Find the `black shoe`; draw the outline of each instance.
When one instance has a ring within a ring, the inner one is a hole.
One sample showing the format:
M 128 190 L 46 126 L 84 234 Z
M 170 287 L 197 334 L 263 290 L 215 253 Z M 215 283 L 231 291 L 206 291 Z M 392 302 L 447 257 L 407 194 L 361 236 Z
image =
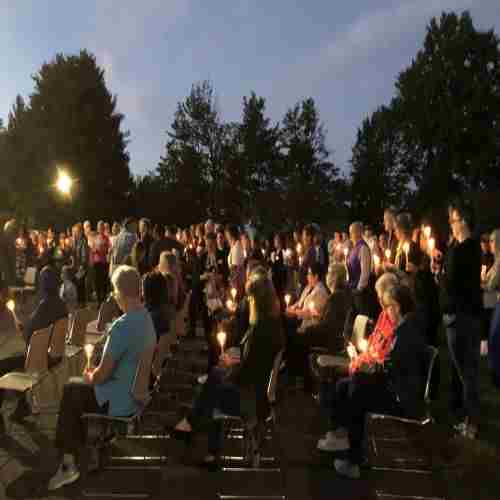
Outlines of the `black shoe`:
M 176 427 L 169 427 L 167 428 L 170 438 L 173 439 L 184 442 L 185 444 L 189 446 L 192 442 L 193 431 L 188 432 L 186 431 L 181 431 L 177 429 L 174 428 Z

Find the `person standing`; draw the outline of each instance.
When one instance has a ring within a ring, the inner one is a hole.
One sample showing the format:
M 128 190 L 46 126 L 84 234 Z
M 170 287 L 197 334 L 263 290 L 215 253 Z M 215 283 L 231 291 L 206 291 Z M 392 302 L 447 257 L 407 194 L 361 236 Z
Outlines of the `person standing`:
M 72 266 L 73 265 L 75 284 L 77 288 L 79 306 L 84 307 L 86 304 L 86 277 L 88 272 L 89 262 L 89 249 L 87 239 L 84 235 L 82 230 L 82 226 L 79 222 L 73 228 Z
M 127 218 L 124 222 L 121 230 L 114 242 L 111 255 L 110 272 L 111 277 L 115 268 L 124 264 L 127 258 L 131 253 L 133 247 L 137 240 L 137 224 L 135 218 Z
M 452 376 L 451 385 L 451 408 L 460 422 L 455 428 L 465 437 L 476 438 L 480 408 L 479 387 L 479 371 L 482 303 L 481 280 L 481 251 L 479 242 L 472 238 L 472 211 L 467 205 L 454 201 L 449 208 L 449 222 L 455 242 L 449 249 L 445 258 L 443 272 L 441 276 L 441 303 L 451 361 Z
M 149 260 L 150 252 L 152 245 L 154 241 L 153 237 L 151 233 L 151 223 L 147 218 L 142 218 L 139 222 L 139 240 L 143 243 L 145 250 L 145 261 L 149 267 Z
M 99 221 L 97 225 L 97 232 L 93 241 L 93 246 L 91 252 L 91 261 L 93 268 L 94 282 L 97 299 L 99 305 L 105 300 L 106 292 L 108 288 L 107 281 L 108 270 L 107 259 L 108 254 L 111 247 L 111 242 L 105 232 L 105 225 L 103 221 Z

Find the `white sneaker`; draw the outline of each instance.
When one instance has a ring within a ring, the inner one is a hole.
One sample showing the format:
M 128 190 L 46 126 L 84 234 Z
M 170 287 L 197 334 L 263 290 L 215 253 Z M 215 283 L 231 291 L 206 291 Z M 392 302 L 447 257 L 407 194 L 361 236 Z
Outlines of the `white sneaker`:
M 48 490 L 52 491 L 73 483 L 79 479 L 80 473 L 75 465 L 67 465 L 62 463 L 59 468 L 55 475 L 50 479 L 48 486 Z
M 203 375 L 199 376 L 197 380 L 200 385 L 204 385 L 208 379 L 208 374 Z
M 353 464 L 347 460 L 341 459 L 334 459 L 334 467 L 337 473 L 342 476 L 352 479 L 360 479 L 360 469 L 359 465 Z
M 347 436 L 340 436 L 333 432 L 328 432 L 326 438 L 318 440 L 317 448 L 322 451 L 334 452 L 349 449 L 349 442 Z

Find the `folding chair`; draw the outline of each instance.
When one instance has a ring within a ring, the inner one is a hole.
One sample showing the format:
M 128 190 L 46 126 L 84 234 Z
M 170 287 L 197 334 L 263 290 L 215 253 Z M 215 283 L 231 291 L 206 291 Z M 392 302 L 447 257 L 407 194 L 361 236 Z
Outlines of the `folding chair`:
M 117 434 L 124 436 L 129 436 L 137 433 L 139 428 L 142 415 L 152 399 L 152 395 L 149 387 L 154 355 L 156 346 L 154 345 L 148 348 L 142 353 L 137 366 L 136 372 L 131 391 L 132 396 L 138 406 L 137 410 L 133 415 L 127 416 L 119 417 L 96 413 L 87 413 L 82 416 L 87 427 L 87 450 L 91 453 L 98 457 L 98 465 L 101 469 L 105 460 L 105 453 L 111 443 L 112 438 Z M 122 460 L 127 458 L 134 459 L 137 457 L 121 457 Z
M 29 292 L 33 293 L 36 291 L 37 267 L 28 267 L 25 272 L 24 279 L 23 277 L 24 286 L 16 287 L 9 287 L 9 290 L 14 294 L 20 293 L 21 297 L 21 300 L 24 305 L 25 298 L 25 292 Z
M 259 468 L 261 463 L 261 442 L 260 430 L 263 430 L 263 437 L 267 432 L 271 432 L 271 437 L 275 437 L 277 390 L 278 379 L 283 357 L 284 350 L 282 350 L 276 355 L 270 375 L 267 391 L 267 397 L 270 409 L 269 415 L 264 422 L 258 422 L 256 426 L 251 427 L 251 425 L 244 416 L 227 415 L 216 409 L 213 414 L 213 419 L 217 422 L 221 422 L 223 426 L 224 435 L 230 435 L 234 430 L 237 424 L 243 428 L 243 455 L 240 457 L 223 457 L 223 459 L 233 459 L 245 461 L 251 465 L 251 469 Z M 241 471 L 245 468 L 225 468 L 222 470 L 236 470 Z M 270 461 L 274 461 L 276 457 L 270 457 Z
M 429 467 L 425 465 L 425 457 L 412 456 L 406 457 L 399 456 L 394 460 L 386 460 L 384 456 L 384 445 L 403 448 L 411 443 L 408 437 L 410 432 L 415 432 L 433 422 L 430 407 L 430 385 L 433 371 L 438 353 L 437 349 L 431 346 L 427 346 L 426 359 L 426 384 L 423 396 L 425 409 L 422 417 L 418 419 L 371 413 L 367 415 L 365 423 L 365 437 L 368 454 L 374 470 L 408 471 L 409 469 L 419 472 L 430 472 Z M 378 466 L 376 462 L 382 462 L 384 466 Z
M 115 318 L 119 317 L 121 313 L 119 308 L 114 298 L 111 295 L 107 300 L 102 303 L 99 309 L 98 315 L 96 320 L 90 321 L 87 325 L 86 329 L 86 333 L 96 335 L 100 334 L 105 333 L 107 325 L 111 323 Z
M 28 391 L 31 391 L 43 378 L 48 372 L 48 349 L 51 336 L 52 326 L 34 332 L 30 340 L 25 362 L 25 372 L 11 372 L 6 374 L 0 378 L 0 389 L 4 390 L 8 390 L 24 394 Z

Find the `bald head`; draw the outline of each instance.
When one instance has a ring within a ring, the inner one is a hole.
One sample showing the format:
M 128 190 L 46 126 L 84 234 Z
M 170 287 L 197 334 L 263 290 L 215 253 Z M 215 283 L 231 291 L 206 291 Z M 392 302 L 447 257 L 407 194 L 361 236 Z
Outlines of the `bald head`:
M 363 234 L 363 226 L 362 222 L 356 221 L 351 224 L 349 228 L 350 239 L 355 243 L 361 239 Z

